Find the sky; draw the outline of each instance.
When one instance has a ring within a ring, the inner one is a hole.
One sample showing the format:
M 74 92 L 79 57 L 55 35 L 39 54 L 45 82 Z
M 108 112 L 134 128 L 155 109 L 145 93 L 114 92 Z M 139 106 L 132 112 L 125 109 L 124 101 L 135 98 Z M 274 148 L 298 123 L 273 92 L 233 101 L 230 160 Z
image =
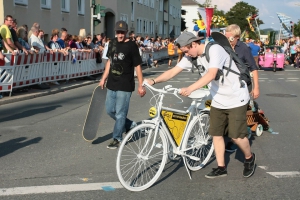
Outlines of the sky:
M 300 0 L 242 0 L 245 2 L 259 9 L 259 18 L 265 23 L 259 27 L 261 28 L 259 29 L 272 28 L 276 30 L 279 30 L 280 26 L 279 20 L 276 13 L 279 12 L 291 17 L 293 22 L 296 23 L 300 20 Z M 238 0 L 213 0 L 211 1 L 212 5 L 217 5 L 217 6 L 219 10 L 223 10 L 226 12 L 238 2 L 240 1 Z

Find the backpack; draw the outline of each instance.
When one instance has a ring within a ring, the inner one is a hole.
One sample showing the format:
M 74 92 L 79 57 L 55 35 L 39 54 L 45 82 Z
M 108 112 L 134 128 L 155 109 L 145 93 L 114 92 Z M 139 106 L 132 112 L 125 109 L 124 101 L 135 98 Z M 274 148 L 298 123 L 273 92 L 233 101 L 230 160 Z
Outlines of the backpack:
M 232 48 L 227 46 L 223 46 L 216 42 L 209 42 L 205 48 L 205 52 L 201 55 L 204 56 L 209 63 L 210 59 L 209 54 L 209 50 L 212 45 L 218 44 L 223 47 L 226 52 L 230 55 L 229 67 L 223 66 L 223 69 L 227 69 L 227 73 L 225 75 L 226 76 L 228 76 L 229 72 L 233 73 L 239 76 L 241 87 L 245 86 L 244 82 L 241 80 L 244 80 L 247 85 L 249 93 L 252 91 L 252 83 L 249 69 L 247 65 L 248 64 L 243 63 L 236 53 Z M 197 62 L 195 58 L 193 59 L 192 60 L 193 65 L 192 72 L 193 72 L 194 65 L 198 70 L 200 75 L 205 70 L 203 66 L 197 66 Z M 219 69 L 215 78 L 215 80 L 219 80 L 221 76 L 224 76 L 223 72 L 224 71 Z M 235 62 L 236 65 L 239 71 L 240 72 L 235 71 L 231 69 L 232 62 Z M 224 80 L 224 78 L 223 77 L 222 80 L 222 84 Z

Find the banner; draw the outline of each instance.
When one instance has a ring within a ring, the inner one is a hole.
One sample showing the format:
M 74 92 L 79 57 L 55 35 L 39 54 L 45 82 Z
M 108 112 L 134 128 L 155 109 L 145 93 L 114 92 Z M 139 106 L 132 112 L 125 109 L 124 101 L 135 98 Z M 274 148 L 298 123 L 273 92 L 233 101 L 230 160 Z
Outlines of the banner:
M 269 40 L 269 44 L 267 45 L 275 45 L 275 41 L 276 43 L 275 38 L 276 32 L 274 31 L 270 31 Z
M 293 35 L 291 28 L 291 17 L 284 15 L 286 14 L 281 13 L 277 13 L 277 15 L 279 19 L 281 26 L 282 35 L 285 37 L 292 37 Z
M 214 10 L 214 8 L 205 8 L 206 14 L 206 25 L 207 25 L 206 27 L 207 37 L 210 37 L 211 34 L 210 31 L 211 24 Z

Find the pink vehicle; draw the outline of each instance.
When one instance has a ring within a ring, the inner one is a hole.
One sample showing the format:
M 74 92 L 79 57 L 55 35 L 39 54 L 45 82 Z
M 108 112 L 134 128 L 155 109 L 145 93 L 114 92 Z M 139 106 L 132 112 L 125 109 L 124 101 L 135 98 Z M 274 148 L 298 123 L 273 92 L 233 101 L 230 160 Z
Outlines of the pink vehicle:
M 277 69 L 283 70 L 284 68 L 284 59 L 285 61 L 284 53 L 281 53 L 281 47 L 279 46 L 270 46 L 272 47 L 267 47 L 267 48 L 263 54 L 259 55 L 259 67 L 262 68 L 273 68 L 273 70 L 275 73 Z

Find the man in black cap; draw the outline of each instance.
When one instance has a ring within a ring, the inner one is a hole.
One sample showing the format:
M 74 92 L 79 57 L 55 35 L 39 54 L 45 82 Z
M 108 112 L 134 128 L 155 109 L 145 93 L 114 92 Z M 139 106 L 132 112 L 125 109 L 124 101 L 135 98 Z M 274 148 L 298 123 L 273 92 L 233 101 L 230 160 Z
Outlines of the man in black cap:
M 233 73 L 228 73 L 227 75 L 217 79 L 216 76 L 220 70 L 223 70 L 225 75 L 228 71 L 222 67 L 226 66 L 228 68 L 230 64 L 230 55 L 219 45 L 212 45 L 209 49 L 209 57 L 215 59 L 210 59 L 210 62 L 207 61 L 205 56 L 201 56 L 205 51 L 205 44 L 201 43 L 202 38 L 196 37 L 192 32 L 184 32 L 177 38 L 177 46 L 185 55 L 179 63 L 173 68 L 167 71 L 155 79 L 150 79 L 146 81 L 152 85 L 159 82 L 167 81 L 185 69 L 189 70 L 192 69 L 192 65 L 191 58 L 197 58 L 197 65 L 204 67 L 201 78 L 187 88 L 182 88 L 180 94 L 184 96 L 189 96 L 194 91 L 207 85 L 213 98 L 212 100 L 210 112 L 210 123 L 209 134 L 213 137 L 213 141 L 218 167 L 213 169 L 210 173 L 205 176 L 207 178 L 213 178 L 227 176 L 227 170 L 225 164 L 225 148 L 223 135 L 228 123 L 229 135 L 236 144 L 237 144 L 244 154 L 245 158 L 243 174 L 244 177 L 249 177 L 254 173 L 255 167 L 255 154 L 251 152 L 248 136 L 246 114 L 249 99 L 248 87 L 241 87 L 240 83 L 239 76 Z M 230 69 L 239 72 L 239 71 L 234 62 L 232 62 Z
M 131 95 L 135 88 L 134 69 L 137 73 L 138 83 L 138 93 L 142 98 L 146 92 L 142 85 L 143 81 L 143 77 L 141 68 L 142 60 L 136 43 L 126 38 L 126 35 L 128 31 L 128 24 L 124 21 L 118 21 L 115 25 L 116 38 L 113 39 L 109 44 L 107 55 L 108 58 L 102 78 L 99 85 L 103 89 L 106 81 L 107 92 L 105 105 L 107 114 L 116 121 L 113 130 L 113 141 L 106 147 L 110 149 L 116 149 L 119 145 L 122 139 L 122 133 L 127 131 L 136 126 L 135 122 L 128 119 L 127 116 Z

